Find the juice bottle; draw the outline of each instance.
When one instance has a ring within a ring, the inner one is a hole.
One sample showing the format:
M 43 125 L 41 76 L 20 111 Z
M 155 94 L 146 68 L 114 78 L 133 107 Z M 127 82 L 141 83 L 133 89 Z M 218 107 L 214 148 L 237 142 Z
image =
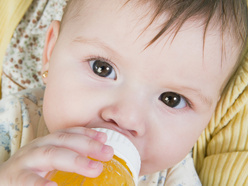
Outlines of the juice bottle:
M 134 145 L 130 142 L 128 138 L 117 132 L 109 129 L 98 128 L 94 130 L 105 132 L 108 137 L 106 144 L 112 146 L 114 150 L 114 155 L 112 159 L 107 162 L 103 162 L 103 171 L 98 177 L 94 178 L 89 178 L 75 173 L 65 172 L 57 170 L 52 171 L 47 174 L 46 178 L 57 183 L 60 186 L 86 186 L 84 185 L 91 186 L 133 186 L 137 185 L 138 177 L 140 169 L 140 157 L 138 152 Z

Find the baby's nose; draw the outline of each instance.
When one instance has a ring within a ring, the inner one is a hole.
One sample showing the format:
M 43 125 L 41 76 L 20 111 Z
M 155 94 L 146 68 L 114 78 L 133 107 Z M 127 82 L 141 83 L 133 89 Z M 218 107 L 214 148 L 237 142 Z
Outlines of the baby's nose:
M 131 98 L 131 99 L 127 97 L 123 98 L 124 97 L 120 97 L 109 105 L 103 108 L 101 112 L 101 116 L 104 121 L 109 122 L 115 123 L 116 125 L 122 129 L 127 130 L 133 135 L 136 136 L 140 136 L 144 135 L 146 126 L 148 120 L 147 119 L 148 115 L 146 112 L 147 109 L 139 102 L 141 101 L 134 98 Z

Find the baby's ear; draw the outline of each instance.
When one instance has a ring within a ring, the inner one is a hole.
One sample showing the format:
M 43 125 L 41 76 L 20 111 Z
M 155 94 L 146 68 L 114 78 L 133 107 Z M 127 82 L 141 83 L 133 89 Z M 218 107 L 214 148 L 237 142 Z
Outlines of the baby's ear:
M 49 63 L 51 56 L 53 50 L 59 34 L 60 24 L 60 22 L 58 21 L 53 21 L 50 25 L 47 31 L 45 43 L 43 52 L 42 63 L 42 72 L 48 71 L 49 69 Z

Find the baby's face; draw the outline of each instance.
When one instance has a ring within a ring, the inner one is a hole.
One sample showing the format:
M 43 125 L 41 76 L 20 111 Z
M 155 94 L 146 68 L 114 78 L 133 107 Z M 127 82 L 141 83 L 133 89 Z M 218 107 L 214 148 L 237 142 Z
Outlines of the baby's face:
M 51 37 L 48 37 L 47 44 L 44 54 L 44 70 L 48 68 L 49 74 L 46 80 L 47 86 L 44 101 L 44 117 L 50 132 L 60 129 L 78 126 L 93 128 L 98 127 L 109 128 L 120 132 L 128 137 L 137 148 L 141 156 L 142 163 L 141 174 L 145 174 L 171 167 L 182 159 L 191 149 L 199 136 L 207 125 L 210 119 L 220 95 L 221 89 L 234 65 L 234 60 L 238 55 L 227 52 L 226 58 L 221 58 L 222 45 L 219 31 L 212 29 L 207 32 L 203 58 L 203 27 L 193 22 L 186 22 L 173 41 L 171 35 L 162 36 L 157 42 L 145 49 L 147 45 L 160 30 L 161 19 L 152 24 L 145 32 L 144 28 L 150 23 L 150 18 L 144 8 L 136 9 L 130 4 L 124 6 L 118 0 L 107 0 L 103 2 L 99 0 L 86 0 L 86 4 L 78 16 L 67 21 L 57 39 L 59 23 L 54 21 L 50 29 Z M 225 51 L 230 51 L 227 46 Z

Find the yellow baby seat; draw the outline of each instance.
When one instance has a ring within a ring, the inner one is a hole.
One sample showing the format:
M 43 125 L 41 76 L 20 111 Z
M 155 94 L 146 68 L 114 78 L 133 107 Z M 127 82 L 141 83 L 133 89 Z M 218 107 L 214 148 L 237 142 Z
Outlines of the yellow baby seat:
M 194 153 L 193 155 L 196 168 L 201 180 L 204 185 L 248 185 L 248 85 L 248 57 L 247 53 L 243 60 L 243 61 L 234 77 L 232 78 L 224 92 L 218 104 L 214 114 L 208 126 L 198 140 L 194 147 Z
M 202 134 L 194 147 L 193 156 L 196 168 L 203 185 L 207 185 L 211 186 L 218 185 L 248 185 L 248 85 L 248 53 L 242 60 L 242 62 L 236 73 L 232 78 L 224 91 L 222 96 L 218 104 L 215 112 L 208 126 Z M 29 56 L 28 60 L 32 63 L 38 62 L 35 67 L 31 67 L 27 64 L 23 64 L 25 60 L 17 59 L 15 64 L 11 63 L 15 60 L 4 56 L 5 52 L 16 52 L 6 48 L 12 48 L 16 47 L 17 53 L 21 53 L 27 50 L 36 50 L 36 48 L 42 48 L 42 46 L 35 46 L 37 36 L 42 38 L 45 34 L 42 30 L 48 26 L 51 19 L 47 20 L 45 15 L 46 9 L 52 8 L 54 13 L 53 18 L 61 19 L 62 10 L 65 5 L 65 0 L 47 0 L 43 1 L 21 0 L 1 0 L 0 5 L 0 66 L 4 68 L 2 78 L 3 78 L 2 95 L 3 97 L 9 93 L 13 93 L 21 89 L 30 88 L 42 85 L 42 81 L 40 77 L 39 78 L 41 66 L 39 54 Z M 43 11 L 43 20 L 37 19 L 30 21 L 33 27 L 26 32 L 36 35 L 36 37 L 32 38 L 35 42 L 27 49 L 18 45 L 21 41 L 26 42 L 25 38 L 26 36 L 23 31 L 23 25 L 25 25 L 25 20 L 34 15 L 41 16 Z M 39 10 L 35 9 L 38 4 L 42 8 Z M 39 3 L 43 2 L 42 7 Z M 47 21 L 47 25 L 43 23 Z M 25 72 L 24 67 L 27 67 Z M 20 37 L 24 38 L 24 41 Z

